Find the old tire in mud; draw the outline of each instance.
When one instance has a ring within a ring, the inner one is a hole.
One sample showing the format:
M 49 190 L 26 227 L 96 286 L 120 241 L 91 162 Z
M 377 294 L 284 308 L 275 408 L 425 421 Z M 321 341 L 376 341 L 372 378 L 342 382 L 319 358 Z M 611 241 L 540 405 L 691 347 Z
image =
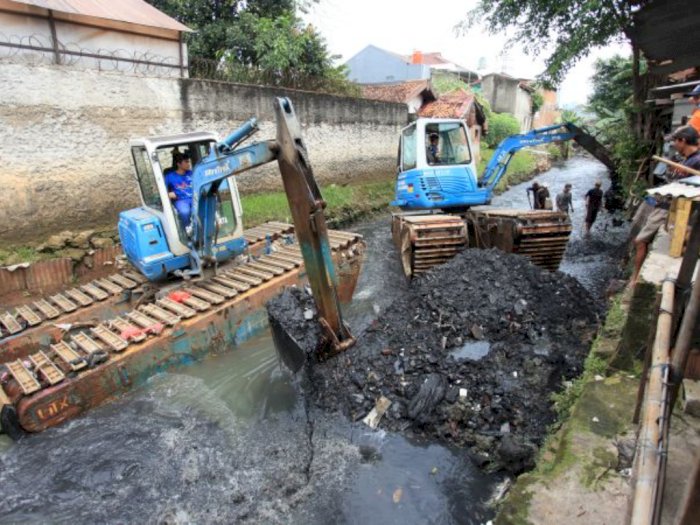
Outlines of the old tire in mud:
M 15 441 L 17 441 L 27 433 L 21 428 L 15 407 L 11 405 L 4 405 L 0 411 L 0 430 L 6 434 Z

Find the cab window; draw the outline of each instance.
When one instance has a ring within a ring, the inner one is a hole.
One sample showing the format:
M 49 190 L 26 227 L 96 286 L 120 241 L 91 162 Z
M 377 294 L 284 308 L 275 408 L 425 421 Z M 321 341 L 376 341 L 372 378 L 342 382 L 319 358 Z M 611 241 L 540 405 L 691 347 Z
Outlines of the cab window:
M 436 151 L 434 155 L 428 155 L 428 164 L 452 165 L 467 164 L 471 163 L 472 158 L 468 140 L 466 127 L 456 121 L 450 123 L 434 123 L 426 125 L 426 129 L 425 144 L 431 145 L 431 136 L 434 143 L 437 141 Z
M 132 147 L 132 153 L 138 181 L 144 204 L 149 207 L 158 210 L 163 211 L 163 207 L 160 195 L 157 186 L 151 163 L 147 152 L 144 147 Z
M 401 158 L 402 164 L 402 170 L 405 171 L 412 169 L 416 167 L 416 126 L 414 125 L 404 130 L 402 134 L 402 154 Z

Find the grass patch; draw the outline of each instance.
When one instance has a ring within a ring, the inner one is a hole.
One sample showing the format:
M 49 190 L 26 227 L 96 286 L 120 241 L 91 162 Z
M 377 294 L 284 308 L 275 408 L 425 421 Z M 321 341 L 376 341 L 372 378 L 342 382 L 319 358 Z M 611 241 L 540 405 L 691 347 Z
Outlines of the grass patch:
M 551 398 L 554 403 L 554 407 L 560 421 L 569 417 L 572 408 L 583 392 L 585 385 L 589 382 L 593 380 L 596 375 L 604 376 L 608 367 L 608 361 L 591 351 L 585 361 L 583 374 L 573 381 L 569 387 L 560 392 L 552 394 Z
M 532 176 L 537 164 L 536 160 L 537 156 L 529 151 L 521 150 L 515 154 L 511 160 L 505 173 L 499 182 L 496 187 L 496 192 L 502 192 L 510 185 L 516 184 L 527 180 Z M 494 150 L 489 148 L 481 148 L 481 159 L 478 168 L 479 175 L 483 174 L 486 166 L 494 154 Z
M 30 263 L 46 258 L 46 255 L 39 252 L 34 247 L 24 246 L 7 249 L 0 249 L 0 266 L 8 266 L 21 263 Z
M 330 184 L 321 188 L 321 193 L 327 204 L 326 217 L 328 221 L 341 222 L 346 218 L 388 207 L 389 203 L 394 197 L 394 177 L 390 179 L 354 185 L 344 185 Z M 241 196 L 243 211 L 243 217 L 245 228 L 250 228 L 268 221 L 292 222 L 291 215 L 287 201 L 286 195 L 283 191 L 252 194 Z

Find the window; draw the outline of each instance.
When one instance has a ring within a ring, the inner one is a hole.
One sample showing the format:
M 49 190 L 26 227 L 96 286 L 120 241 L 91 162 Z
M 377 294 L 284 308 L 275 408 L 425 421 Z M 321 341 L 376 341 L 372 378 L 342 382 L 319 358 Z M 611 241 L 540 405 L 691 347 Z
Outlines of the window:
M 416 126 L 414 125 L 403 131 L 402 136 L 403 149 L 402 152 L 402 170 L 405 171 L 412 169 L 416 167 Z
M 144 205 L 163 212 L 163 207 L 150 160 L 147 152 L 144 147 L 133 147 L 132 154 Z
M 451 165 L 468 164 L 471 162 L 471 154 L 466 129 L 462 124 L 455 122 L 450 123 L 438 123 L 426 125 L 426 149 L 430 144 L 430 139 L 431 135 L 437 135 L 438 139 L 438 147 L 437 162 L 429 162 L 429 164 Z

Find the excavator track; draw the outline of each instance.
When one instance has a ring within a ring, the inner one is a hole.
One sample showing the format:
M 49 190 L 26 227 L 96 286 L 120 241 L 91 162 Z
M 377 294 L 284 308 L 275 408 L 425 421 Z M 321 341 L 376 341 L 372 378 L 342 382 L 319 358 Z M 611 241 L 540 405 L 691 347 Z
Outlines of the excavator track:
M 495 247 L 507 252 L 516 253 L 528 258 L 533 264 L 552 271 L 557 271 L 563 258 L 572 228 L 571 222 L 566 213 L 546 210 L 534 210 L 500 209 L 488 206 L 479 206 L 471 209 L 467 215 L 470 233 L 474 239 L 473 246 L 481 248 Z
M 478 206 L 470 209 L 465 215 L 431 214 L 418 215 L 412 214 L 395 214 L 392 218 L 392 237 L 397 248 L 405 275 L 410 278 L 445 262 L 467 247 L 488 248 L 495 247 L 509 253 L 517 253 L 531 260 L 533 264 L 552 271 L 557 270 L 564 255 L 572 227 L 567 215 L 560 212 L 540 210 L 501 209 L 489 206 Z
M 278 254 L 285 253 L 301 257 L 294 244 L 272 248 L 280 249 L 224 270 L 216 276 L 196 281 L 183 282 L 180 286 L 169 291 L 166 297 L 154 298 L 150 301 L 120 315 L 115 314 L 96 325 L 88 323 L 64 334 L 61 339 L 44 347 L 37 353 L 36 349 L 19 359 L 3 359 L 0 368 L 4 367 L 9 372 L 10 380 L 0 385 L 18 407 L 31 405 L 36 398 L 37 406 L 43 406 L 38 399 L 45 394 L 47 399 L 55 395 L 53 388 L 70 388 L 85 375 L 91 377 L 102 367 L 122 367 L 122 361 L 150 343 L 165 344 L 175 334 L 182 334 L 182 329 L 205 321 L 211 310 L 222 312 L 234 304 L 251 302 L 256 293 L 268 293 L 280 286 L 275 282 L 285 282 L 302 272 L 303 268 L 284 259 L 275 258 Z M 361 259 L 363 247 L 362 236 L 340 232 L 329 232 L 330 247 L 338 260 Z M 26 430 L 37 431 L 62 421 L 57 415 L 56 423 L 43 422 L 30 424 Z M 62 317 L 76 314 L 58 311 L 56 317 L 50 321 L 60 327 Z M 51 327 L 34 326 L 31 330 L 45 330 Z M 24 307 L 19 307 L 16 312 L 20 317 Z M 100 303 L 93 303 L 92 308 L 98 308 Z M 223 317 L 215 313 L 212 319 Z
M 94 304 L 116 296 L 122 296 L 138 289 L 138 287 L 149 282 L 145 277 L 131 270 L 124 270 L 119 272 L 55 294 L 47 298 L 37 299 L 34 303 L 16 307 L 13 311 L 0 311 L 0 341 L 5 336 L 18 334 L 29 328 L 54 320 L 67 313 L 77 312 Z M 268 241 L 273 241 L 292 234 L 294 230 L 293 225 L 280 222 L 270 222 L 244 231 L 243 235 L 250 244 Z M 259 275 L 250 272 L 265 272 L 265 277 L 271 273 L 278 275 L 292 267 L 292 263 L 284 263 L 281 268 L 275 261 L 270 268 L 264 265 L 276 259 L 260 258 L 250 265 L 247 277 L 259 284 Z M 199 293 L 184 304 L 196 310 L 202 310 L 206 307 L 196 299 L 208 300 Z M 337 239 L 344 240 L 344 232 L 334 233 Z M 203 294 L 208 291 L 199 289 Z
M 392 218 L 392 237 L 399 251 L 399 255 L 404 272 L 408 278 L 424 272 L 436 265 L 442 264 L 453 257 L 467 246 L 467 234 L 466 225 L 462 217 L 442 214 L 424 215 L 395 214 Z

